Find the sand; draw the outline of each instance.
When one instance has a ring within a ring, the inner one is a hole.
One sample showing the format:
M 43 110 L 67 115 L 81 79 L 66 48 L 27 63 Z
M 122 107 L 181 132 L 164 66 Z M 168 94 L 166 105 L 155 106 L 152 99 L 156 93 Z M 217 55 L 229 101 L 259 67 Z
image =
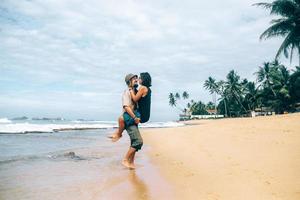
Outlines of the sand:
M 162 129 L 150 129 L 142 131 L 145 144 L 150 146 L 147 152 L 150 156 L 151 161 L 157 166 L 163 177 L 172 186 L 176 199 L 223 199 L 256 200 L 261 199 L 300 200 L 300 114 L 292 114 L 264 117 L 193 121 L 192 125 L 183 127 Z
M 128 170 L 121 165 L 121 161 L 129 145 L 129 139 L 126 133 L 119 142 L 113 143 L 104 136 L 112 133 L 99 132 L 92 133 L 87 132 L 77 133 L 81 138 L 86 134 L 93 134 L 92 141 L 96 138 L 97 142 L 93 145 L 80 148 L 74 148 L 54 153 L 57 157 L 51 158 L 47 155 L 32 159 L 24 159 L 0 165 L 0 199 L 43 199 L 86 200 L 103 199 L 170 200 L 176 199 L 209 200 L 261 200 L 300 200 L 300 113 L 286 115 L 266 117 L 211 120 L 203 120 L 187 122 L 188 126 L 173 128 L 140 129 L 144 139 L 144 145 L 143 150 L 137 153 L 136 162 L 137 166 L 136 170 Z M 75 153 L 80 159 L 74 159 L 68 155 L 70 151 Z M 75 134 L 70 139 L 74 140 Z M 94 137 L 96 133 L 100 136 Z

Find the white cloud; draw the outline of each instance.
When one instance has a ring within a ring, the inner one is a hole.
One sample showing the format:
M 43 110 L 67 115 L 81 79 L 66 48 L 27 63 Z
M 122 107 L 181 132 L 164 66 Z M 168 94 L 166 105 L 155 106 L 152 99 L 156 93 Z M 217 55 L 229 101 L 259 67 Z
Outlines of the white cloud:
M 252 74 L 262 62 L 272 60 L 280 43 L 278 39 L 264 42 L 260 42 L 258 38 L 261 33 L 269 24 L 270 18 L 265 10 L 251 6 L 257 0 L 199 1 L 194 0 L 184 1 L 154 1 L 116 0 L 112 1 L 98 0 L 56 0 L 52 1 L 36 0 L 28 1 L 4 0 L 1 5 L 0 16 L 0 70 L 8 79 L 1 78 L 0 83 L 3 96 L 0 100 L 2 105 L 6 105 L 4 115 L 8 113 L 9 109 L 13 110 L 13 102 L 19 105 L 23 103 L 33 110 L 46 111 L 49 104 L 54 113 L 54 107 L 60 108 L 64 111 L 73 110 L 77 117 L 83 111 L 86 115 L 99 117 L 105 110 L 105 116 L 115 116 L 119 111 L 120 98 L 115 94 L 120 94 L 125 86 L 123 78 L 129 72 L 138 73 L 142 71 L 149 71 L 153 77 L 153 113 L 154 119 L 176 118 L 175 112 L 168 105 L 168 93 L 175 90 L 188 90 L 191 94 L 192 98 L 207 101 L 211 99 L 208 92 L 204 91 L 202 85 L 205 79 L 210 75 L 219 79 L 224 78 L 228 71 L 234 68 L 244 77 L 252 78 Z M 14 97 L 17 101 L 9 101 L 11 87 L 16 93 Z M 26 95 L 18 92 L 28 88 L 32 92 Z M 43 101 L 45 106 L 42 110 L 37 102 Z M 13 114 L 21 113 L 15 108 Z M 157 113 L 168 113 L 162 117 Z M 55 113 L 60 113 L 57 108 Z

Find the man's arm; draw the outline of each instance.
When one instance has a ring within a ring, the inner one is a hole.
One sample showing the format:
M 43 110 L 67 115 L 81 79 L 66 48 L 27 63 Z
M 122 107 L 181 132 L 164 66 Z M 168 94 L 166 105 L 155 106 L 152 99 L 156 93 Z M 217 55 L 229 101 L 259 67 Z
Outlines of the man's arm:
M 124 91 L 122 98 L 122 102 L 124 110 L 134 119 L 136 124 L 138 124 L 140 120 L 138 117 L 137 119 L 131 107 L 131 102 L 132 104 L 131 99 L 130 92 L 128 91 Z
M 131 97 L 134 102 L 138 102 L 143 95 L 148 92 L 148 89 L 147 88 L 143 86 L 143 87 L 140 88 L 136 94 L 135 93 L 132 88 L 131 90 L 130 88 L 130 93 Z
M 140 123 L 140 119 L 136 117 L 134 113 L 130 107 L 131 106 L 124 106 L 125 111 L 134 119 L 136 124 Z
M 124 106 L 125 111 L 133 118 L 135 118 L 136 117 L 134 113 L 130 107 L 131 106 Z

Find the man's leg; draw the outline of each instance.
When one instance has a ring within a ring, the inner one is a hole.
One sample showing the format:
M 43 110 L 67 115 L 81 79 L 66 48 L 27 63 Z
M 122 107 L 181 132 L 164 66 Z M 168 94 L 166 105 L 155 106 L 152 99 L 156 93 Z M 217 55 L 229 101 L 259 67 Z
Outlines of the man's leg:
M 130 155 L 129 160 L 129 161 L 133 166 L 134 164 L 135 157 L 136 151 L 136 150 Z
M 131 147 L 129 149 L 122 163 L 126 166 L 126 164 L 129 168 L 133 168 L 135 167 L 134 164 L 135 155 L 136 151 L 140 150 L 143 144 L 143 141 L 138 128 L 136 125 L 131 125 L 126 128 L 128 134 L 130 138 Z
M 125 156 L 125 157 L 122 162 L 122 164 L 126 167 L 130 169 L 134 169 L 135 168 L 133 160 L 135 155 L 136 149 L 132 147 L 131 146 Z

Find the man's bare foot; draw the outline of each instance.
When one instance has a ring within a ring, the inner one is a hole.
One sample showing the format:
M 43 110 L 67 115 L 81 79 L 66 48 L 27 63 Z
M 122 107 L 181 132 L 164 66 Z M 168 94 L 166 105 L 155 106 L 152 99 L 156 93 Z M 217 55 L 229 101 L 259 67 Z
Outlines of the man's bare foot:
M 129 169 L 135 169 L 135 167 L 133 163 L 129 163 L 129 161 L 125 159 L 122 161 L 122 165 Z
M 134 164 L 135 163 L 130 163 L 130 169 L 135 169 L 136 168 Z

